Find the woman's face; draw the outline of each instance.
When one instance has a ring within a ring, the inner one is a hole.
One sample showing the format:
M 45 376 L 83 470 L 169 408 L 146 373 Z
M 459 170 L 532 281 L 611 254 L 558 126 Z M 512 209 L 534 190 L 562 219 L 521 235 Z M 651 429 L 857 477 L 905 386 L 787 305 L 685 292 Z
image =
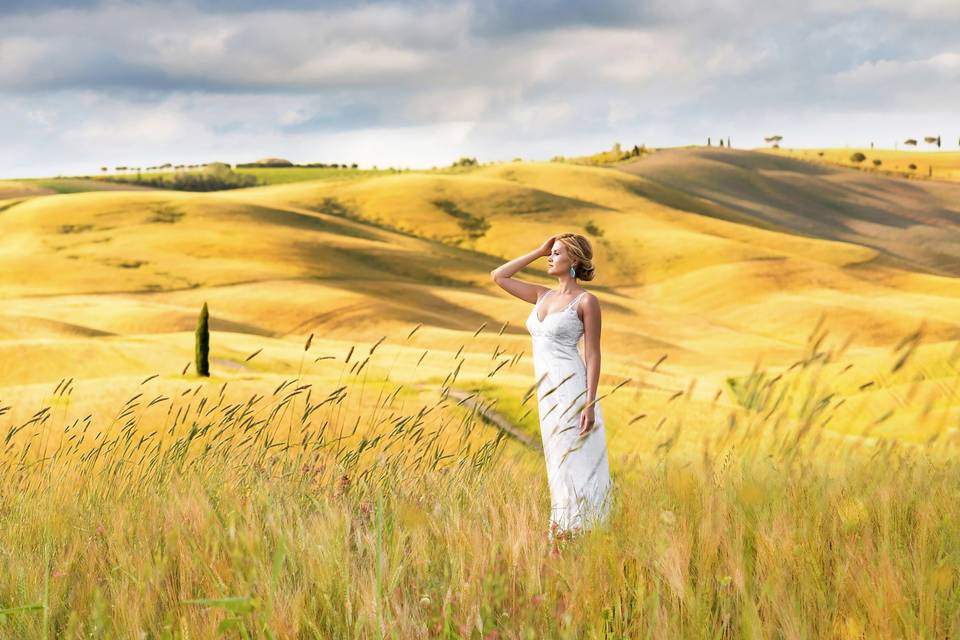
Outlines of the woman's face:
M 548 265 L 547 274 L 559 274 L 568 271 L 571 264 L 567 251 L 567 247 L 562 242 L 555 240 L 552 247 L 550 255 L 548 257 Z

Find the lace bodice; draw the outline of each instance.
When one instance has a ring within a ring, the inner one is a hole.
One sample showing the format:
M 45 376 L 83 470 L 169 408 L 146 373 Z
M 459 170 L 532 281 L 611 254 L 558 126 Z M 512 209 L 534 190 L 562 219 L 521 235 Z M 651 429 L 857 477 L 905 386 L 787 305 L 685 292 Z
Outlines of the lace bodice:
M 549 339 L 560 345 L 576 348 L 577 343 L 584 332 L 583 323 L 577 313 L 579 299 L 587 292 L 582 292 L 569 303 L 562 308 L 546 315 L 542 321 L 539 319 L 538 312 L 542 302 L 554 292 L 550 291 L 541 296 L 531 311 L 526 323 L 529 333 L 535 338 Z

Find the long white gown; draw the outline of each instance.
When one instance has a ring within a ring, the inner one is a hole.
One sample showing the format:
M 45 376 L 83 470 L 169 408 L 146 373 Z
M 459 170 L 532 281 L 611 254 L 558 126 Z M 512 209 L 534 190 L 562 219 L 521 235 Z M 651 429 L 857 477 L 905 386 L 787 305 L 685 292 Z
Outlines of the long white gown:
M 582 293 L 564 307 L 548 314 L 541 320 L 538 314 L 542 301 L 552 297 L 553 291 L 548 291 L 538 299 L 525 323 L 532 337 L 533 360 L 536 379 L 540 427 L 551 499 L 551 542 L 555 526 L 568 531 L 584 530 L 604 520 L 609 513 L 612 483 L 609 471 L 603 413 L 599 402 L 594 404 L 595 425 L 583 438 L 578 435 L 580 415 L 586 400 L 586 365 L 576 346 L 585 330 L 577 312 Z

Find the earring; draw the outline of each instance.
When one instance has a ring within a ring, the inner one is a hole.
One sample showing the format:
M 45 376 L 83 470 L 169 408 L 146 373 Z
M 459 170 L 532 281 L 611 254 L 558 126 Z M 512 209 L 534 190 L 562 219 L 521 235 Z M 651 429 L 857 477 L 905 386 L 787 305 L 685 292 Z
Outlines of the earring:
M 574 267 L 571 265 L 569 269 L 569 274 L 571 277 L 575 277 L 576 272 Z

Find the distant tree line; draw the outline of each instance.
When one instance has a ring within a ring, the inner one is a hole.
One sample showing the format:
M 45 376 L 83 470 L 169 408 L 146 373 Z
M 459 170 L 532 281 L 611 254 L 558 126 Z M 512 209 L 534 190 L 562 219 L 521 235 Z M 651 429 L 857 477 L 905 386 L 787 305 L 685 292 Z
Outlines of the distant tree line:
M 202 170 L 196 171 L 182 171 L 153 175 L 144 175 L 138 171 L 136 175 L 126 174 L 100 177 L 101 180 L 146 186 L 165 189 L 202 192 L 224 190 L 256 186 L 259 182 L 256 176 L 249 174 L 243 174 L 233 171 L 228 163 L 214 162 L 202 166 Z
M 644 156 L 653 152 L 652 150 L 647 148 L 645 144 L 634 144 L 630 149 L 623 149 L 620 143 L 614 143 L 610 150 L 597 153 L 588 156 L 584 156 L 567 158 L 561 155 L 556 155 L 551 158 L 551 162 L 569 162 L 579 164 L 600 165 L 624 161 Z
M 266 161 L 260 161 L 249 163 L 237 163 L 236 168 L 322 168 L 345 169 L 358 169 L 358 163 L 353 163 L 349 164 L 345 163 L 312 163 L 296 164 L 286 160 L 278 159 L 273 159 Z
M 114 171 L 120 173 L 135 172 L 139 173 L 146 172 L 152 172 L 176 170 L 190 170 L 201 169 L 209 165 L 206 164 L 180 164 L 174 165 L 170 163 L 165 163 L 160 165 L 144 167 L 134 166 L 127 166 L 119 165 L 114 167 Z M 101 172 L 105 173 L 109 171 L 109 166 L 101 166 Z
M 923 138 L 924 142 L 931 145 L 935 145 L 941 149 L 941 135 L 930 135 Z M 779 135 L 774 135 L 763 138 L 765 142 L 772 145 L 773 148 L 779 148 L 779 144 L 783 137 Z M 915 138 L 908 138 L 903 143 L 904 145 L 916 147 L 919 141 Z M 711 138 L 708 137 L 706 145 L 711 146 Z M 870 141 L 870 148 L 874 149 L 874 143 Z M 720 146 L 724 146 L 722 137 L 720 140 Z M 727 137 L 727 146 L 730 146 L 729 139 Z M 958 139 L 958 146 L 960 146 L 960 139 Z
M 936 144 L 937 148 L 941 148 L 941 137 L 938 135 L 934 136 L 925 136 L 923 139 L 925 143 L 930 144 Z M 910 146 L 917 146 L 917 139 L 910 138 L 905 140 L 903 144 Z
M 358 163 L 314 163 L 296 164 L 284 159 L 272 158 L 254 162 L 234 164 L 232 168 L 276 168 L 281 167 L 308 168 L 358 169 Z M 133 166 L 119 165 L 112 167 L 116 173 L 132 173 L 182 171 L 196 170 L 203 169 L 212 165 L 225 165 L 230 167 L 229 163 L 216 162 L 212 163 L 190 164 L 176 164 L 168 163 L 152 166 Z M 101 165 L 100 169 L 103 174 L 110 172 L 110 167 Z
M 314 168 L 327 168 L 354 169 L 358 169 L 358 163 L 351 163 L 349 166 L 345 163 L 340 164 L 334 163 L 330 164 L 320 163 L 308 163 L 306 164 L 291 165 L 295 167 Z

